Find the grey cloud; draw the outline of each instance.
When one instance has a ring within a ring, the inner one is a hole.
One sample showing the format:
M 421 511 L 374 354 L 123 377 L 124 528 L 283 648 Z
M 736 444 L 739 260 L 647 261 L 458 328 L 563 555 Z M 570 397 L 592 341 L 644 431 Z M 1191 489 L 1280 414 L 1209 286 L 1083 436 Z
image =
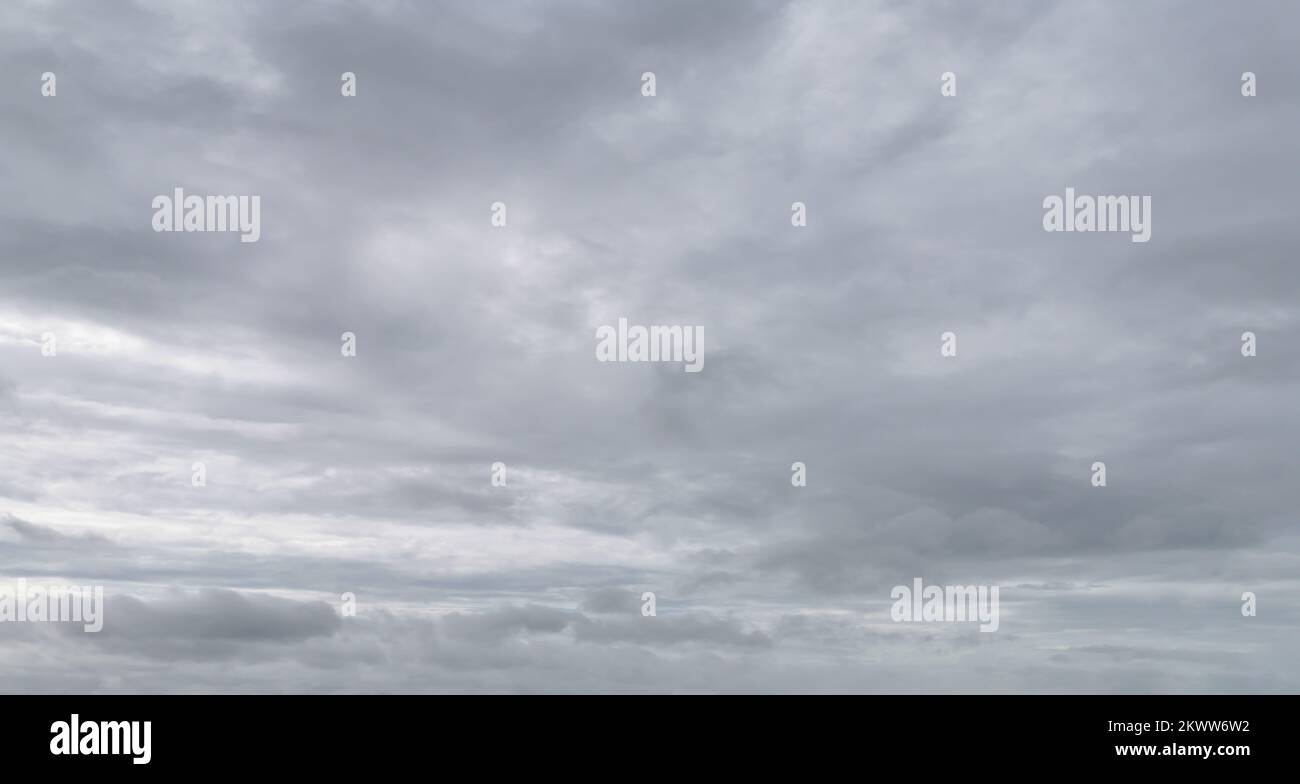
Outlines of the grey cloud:
M 0 522 L 20 538 L 21 542 L 38 548 L 102 547 L 110 545 L 109 539 L 92 533 L 84 533 L 75 535 L 65 534 L 51 528 L 26 521 L 11 515 L 0 515 Z
M 101 656 L 133 656 L 165 660 L 189 659 L 200 660 L 250 657 L 254 661 L 277 655 L 274 651 L 317 637 L 327 637 L 339 631 L 341 621 L 334 608 L 322 602 L 303 602 L 224 590 L 207 589 L 196 593 L 147 602 L 128 595 L 107 595 L 102 609 L 103 629 L 95 633 L 87 633 L 68 626 L 66 630 Z
M 288 691 L 1294 691 L 1296 592 L 1300 361 L 1290 177 L 1300 158 L 1287 132 L 1300 118 L 1292 8 L 1283 4 L 758 2 L 682 3 L 332 4 L 14 3 L 0 16 L 0 435 L 0 576 L 104 583 L 123 624 L 100 639 L 25 626 L 0 629 L 0 689 Z M 1002 584 L 1007 617 L 996 635 L 888 624 L 888 590 L 917 576 L 947 584 Z M 1041 231 L 1041 199 L 1070 185 L 1088 192 L 1152 195 L 1153 241 Z M 594 327 L 619 319 L 705 326 L 706 371 L 593 361 Z M 262 196 L 262 240 L 151 231 L 151 198 L 173 189 Z M 359 595 L 359 617 L 338 619 L 332 605 L 344 591 Z M 103 672 L 58 675 L 87 650 Z M 640 590 L 660 594 L 659 617 L 639 616 Z M 1260 616 L 1241 618 L 1238 596 L 1258 591 Z M 940 358 L 938 336 L 956 331 L 960 356 Z M 1087 484 L 1092 461 L 1108 462 L 1108 487 Z M 489 204 L 508 203 L 509 227 L 489 226 Z M 1241 71 L 1259 74 L 1259 96 L 1239 96 Z M 58 98 L 38 94 L 42 71 L 58 73 Z M 958 97 L 938 96 L 939 74 L 957 73 Z M 641 98 L 640 73 L 657 72 L 659 96 Z M 808 203 L 808 227 L 790 227 L 791 202 Z M 1239 334 L 1257 332 L 1259 356 L 1241 357 Z M 342 71 L 358 74 L 358 97 L 339 96 Z M 342 331 L 358 334 L 358 356 L 339 356 Z M 808 487 L 789 484 L 794 460 L 808 463 Z M 58 357 L 40 356 L 39 336 L 59 335 Z M 488 483 L 493 461 L 509 465 L 507 487 Z M 190 484 L 192 463 L 206 463 L 207 486 Z

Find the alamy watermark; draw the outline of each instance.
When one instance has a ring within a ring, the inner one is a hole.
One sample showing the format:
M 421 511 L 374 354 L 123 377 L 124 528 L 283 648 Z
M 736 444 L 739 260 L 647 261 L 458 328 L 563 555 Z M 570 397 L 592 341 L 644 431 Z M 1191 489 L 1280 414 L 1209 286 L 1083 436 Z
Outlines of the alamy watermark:
M 72 713 L 68 721 L 57 721 L 51 724 L 50 731 L 52 737 L 49 746 L 50 753 L 55 756 L 68 755 L 131 755 L 133 764 L 148 764 L 151 760 L 151 721 L 109 721 L 81 720 L 79 714 Z
M 1076 195 L 1073 187 L 1066 187 L 1064 198 L 1054 194 L 1045 197 L 1042 204 L 1045 211 L 1043 218 L 1043 229 L 1049 232 L 1132 232 L 1131 242 L 1146 243 L 1151 237 L 1151 196 L 1104 196 Z
M 185 195 L 183 189 L 177 186 L 171 196 L 164 194 L 155 197 L 151 205 L 155 211 L 152 221 L 154 232 L 190 232 L 237 231 L 241 233 L 240 242 L 253 243 L 260 239 L 260 196 L 211 196 Z
M 704 368 L 703 326 L 629 325 L 627 318 L 619 318 L 617 328 L 606 324 L 597 328 L 595 353 L 598 361 L 641 362 L 684 362 L 686 372 L 699 372 Z
M 19 578 L 12 587 L 0 586 L 0 622 L 27 622 L 82 623 L 84 631 L 94 633 L 103 629 L 103 586 L 29 586 L 25 579 Z
M 895 586 L 889 596 L 896 601 L 891 608 L 891 617 L 894 622 L 955 622 L 980 621 L 980 632 L 996 632 L 999 627 L 999 586 L 949 586 L 923 585 L 921 577 L 916 577 L 911 587 L 903 585 Z

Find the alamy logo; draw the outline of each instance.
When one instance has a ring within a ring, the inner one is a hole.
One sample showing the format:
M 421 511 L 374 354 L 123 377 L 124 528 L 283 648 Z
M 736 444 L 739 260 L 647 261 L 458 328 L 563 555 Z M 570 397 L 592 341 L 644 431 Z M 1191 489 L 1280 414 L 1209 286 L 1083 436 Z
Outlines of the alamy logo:
M 1138 196 L 1104 196 L 1076 195 L 1073 187 L 1066 187 L 1064 198 L 1054 194 L 1044 197 L 1043 229 L 1049 232 L 1132 232 L 1131 242 L 1147 242 L 1151 235 L 1151 199 L 1150 195 Z
M 913 580 L 913 586 L 894 586 L 889 596 L 896 601 L 891 608 L 891 617 L 894 622 L 953 622 L 980 621 L 980 632 L 995 632 L 999 627 L 999 586 L 923 586 L 921 577 Z
M 655 326 L 628 325 L 627 318 L 619 318 L 617 328 L 605 324 L 596 330 L 597 343 L 595 353 L 598 361 L 636 362 L 640 361 L 661 362 L 685 362 L 685 372 L 700 372 L 704 365 L 702 326 Z
M 70 622 L 83 623 L 83 631 L 94 633 L 103 629 L 103 586 L 56 586 L 52 587 L 34 586 L 29 587 L 25 579 L 19 578 L 12 592 L 0 587 L 0 622 Z
M 151 204 L 155 211 L 152 222 L 154 232 L 189 232 L 236 231 L 241 232 L 241 242 L 248 243 L 257 242 L 260 237 L 260 196 L 209 196 L 185 195 L 183 189 L 177 187 L 171 197 L 165 194 L 156 196 Z
M 57 721 L 51 724 L 50 731 L 53 735 L 49 747 L 51 755 L 131 755 L 133 764 L 148 764 L 151 759 L 151 721 L 79 721 L 79 714 L 72 714 L 69 722 Z

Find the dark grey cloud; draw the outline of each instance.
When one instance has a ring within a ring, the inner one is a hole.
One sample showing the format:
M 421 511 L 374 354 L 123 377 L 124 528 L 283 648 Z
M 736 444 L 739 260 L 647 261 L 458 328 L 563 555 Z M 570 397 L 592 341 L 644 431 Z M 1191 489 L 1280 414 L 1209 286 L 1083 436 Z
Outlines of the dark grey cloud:
M 93 533 L 65 534 L 49 527 L 38 525 L 8 514 L 0 515 L 0 524 L 7 528 L 9 532 L 16 535 L 22 544 L 35 548 L 43 547 L 76 549 L 105 547 L 110 545 L 109 539 Z
M 147 603 L 130 596 L 112 596 L 104 604 L 104 628 L 96 633 L 79 632 L 71 626 L 72 633 L 82 635 L 93 645 L 115 654 L 131 654 L 170 660 L 180 659 L 233 658 L 246 655 L 258 656 L 258 648 L 291 645 L 314 637 L 334 635 L 342 623 L 334 608 L 323 602 L 301 602 L 222 590 L 205 590 L 194 596 L 162 599 Z

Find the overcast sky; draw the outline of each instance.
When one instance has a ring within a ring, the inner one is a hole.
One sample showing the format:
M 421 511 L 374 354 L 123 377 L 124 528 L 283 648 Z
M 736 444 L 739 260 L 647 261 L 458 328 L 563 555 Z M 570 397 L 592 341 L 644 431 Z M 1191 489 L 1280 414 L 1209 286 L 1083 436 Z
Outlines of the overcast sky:
M 1298 9 L 1293 3 L 802 2 L 250 3 L 111 1 L 0 4 L 0 580 L 104 585 L 108 604 L 98 635 L 55 624 L 0 623 L 0 691 L 554 692 L 1300 692 L 1300 304 Z M 1001 626 L 891 623 L 889 589 L 918 577 L 928 584 L 1001 586 Z M 1151 195 L 1152 237 L 1044 232 L 1042 200 L 1071 186 L 1081 193 Z M 619 320 L 704 327 L 704 372 L 668 364 L 596 362 L 594 330 Z M 151 200 L 174 190 L 261 196 L 261 241 L 226 233 L 154 233 Z M 958 356 L 940 357 L 942 332 L 957 333 Z M 641 616 L 641 592 L 657 593 L 657 617 Z M 792 462 L 807 463 L 807 487 L 791 486 Z M 957 96 L 940 96 L 940 74 L 956 73 Z M 793 201 L 807 203 L 807 227 L 791 226 Z M 1091 486 L 1093 461 L 1107 463 L 1107 487 Z M 342 72 L 357 74 L 357 96 L 340 95 Z M 41 96 L 41 73 L 57 74 L 57 96 Z M 1245 330 L 1257 333 L 1258 356 L 1241 356 Z M 1258 594 L 1257 617 L 1242 617 L 1244 591 Z M 1257 96 L 1241 96 L 1242 72 L 1257 74 Z M 341 356 L 342 332 L 357 335 L 357 356 Z M 341 617 L 342 593 L 357 595 L 357 616 Z M 507 464 L 506 487 L 488 481 L 495 461 Z M 508 205 L 507 227 L 490 224 L 496 201 Z M 58 336 L 57 356 L 42 356 L 43 333 Z M 644 71 L 656 73 L 656 96 L 641 95 Z M 206 464 L 207 486 L 191 485 L 193 463 Z

